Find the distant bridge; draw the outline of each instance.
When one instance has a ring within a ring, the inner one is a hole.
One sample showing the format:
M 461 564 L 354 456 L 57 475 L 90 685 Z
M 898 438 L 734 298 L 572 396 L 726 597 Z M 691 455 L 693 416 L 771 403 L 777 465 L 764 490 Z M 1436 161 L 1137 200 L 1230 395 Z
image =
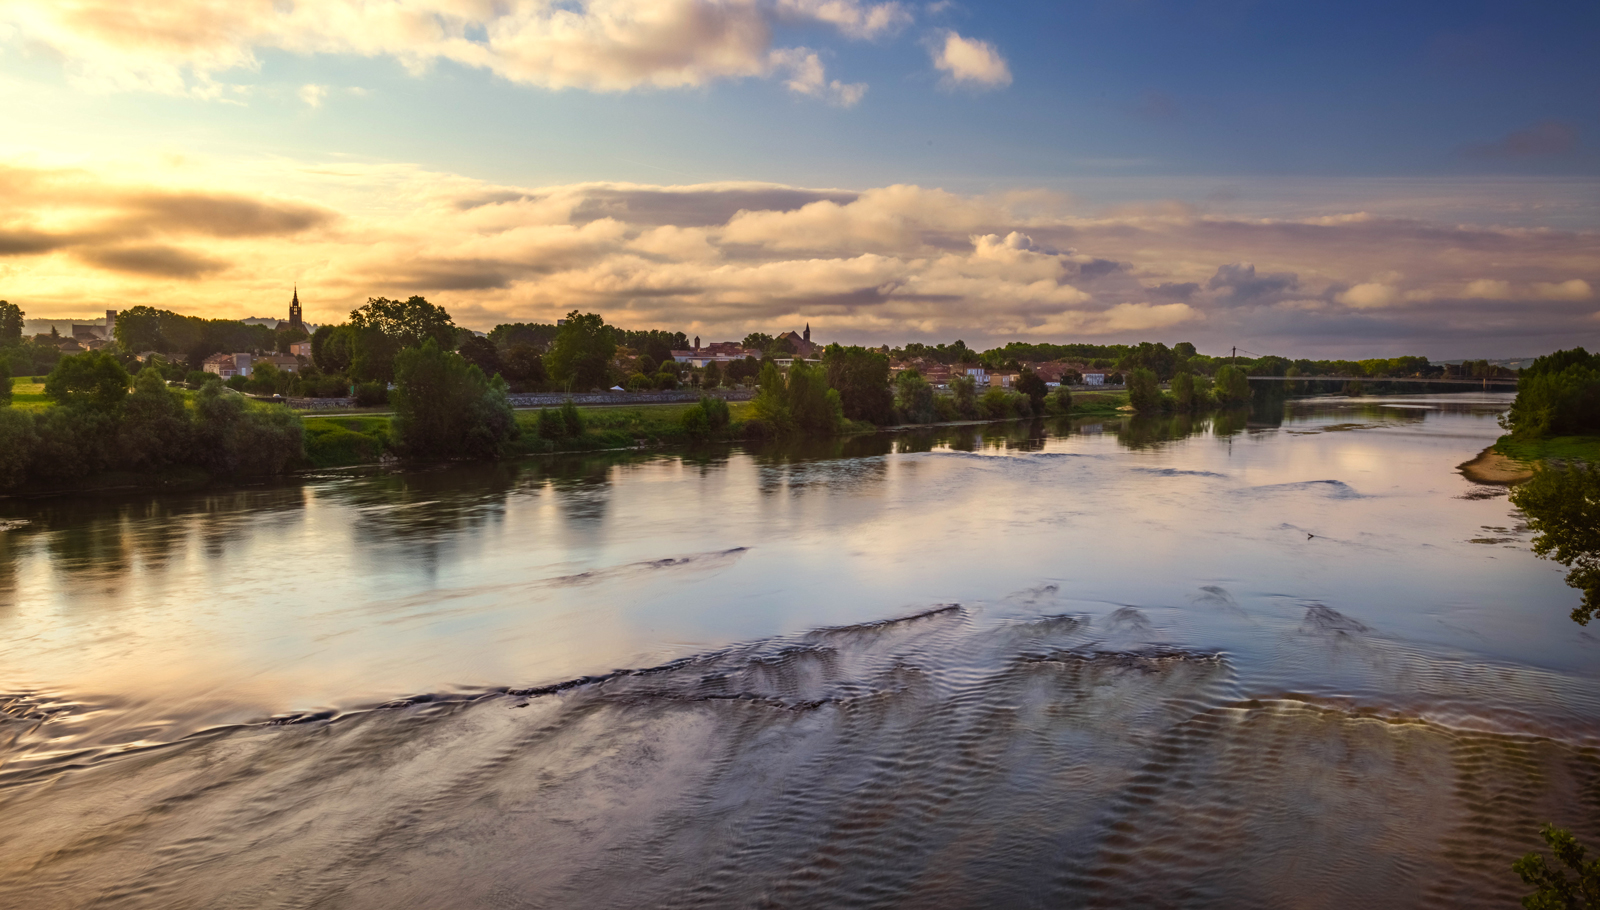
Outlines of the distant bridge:
M 1518 381 L 1514 379 L 1389 378 L 1330 376 L 1306 376 L 1288 377 L 1266 376 L 1248 376 L 1249 381 L 1280 382 L 1347 382 L 1382 383 L 1444 384 L 1477 386 L 1486 389 L 1494 387 L 1516 388 Z

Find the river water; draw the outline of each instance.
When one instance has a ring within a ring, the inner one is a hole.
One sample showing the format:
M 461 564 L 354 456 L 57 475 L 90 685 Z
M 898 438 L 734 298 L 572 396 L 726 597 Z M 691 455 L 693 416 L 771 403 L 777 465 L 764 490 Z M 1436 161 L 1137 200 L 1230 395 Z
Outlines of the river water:
M 1502 489 L 1472 485 L 1454 470 L 1494 439 L 1504 395 L 1290 401 L 1211 419 L 1063 421 L 957 428 L 781 448 L 639 453 L 363 475 L 337 474 L 227 492 L 0 503 L 0 907 L 1292 907 L 1513 906 L 1523 890 L 1508 866 L 1552 820 L 1600 847 L 1600 639 L 1566 617 L 1576 600 L 1557 565 L 1536 559 Z

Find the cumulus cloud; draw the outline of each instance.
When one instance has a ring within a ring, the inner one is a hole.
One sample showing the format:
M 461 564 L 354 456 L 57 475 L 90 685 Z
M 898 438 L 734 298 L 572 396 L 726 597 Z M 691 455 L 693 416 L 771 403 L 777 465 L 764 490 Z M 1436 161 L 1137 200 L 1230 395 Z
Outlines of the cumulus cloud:
M 297 94 L 301 101 L 313 108 L 320 108 L 328 93 L 327 86 L 312 84 L 306 84 L 299 89 Z
M 935 68 L 945 73 L 946 85 L 984 89 L 998 88 L 1011 84 L 1012 76 L 1006 60 L 992 44 L 983 40 L 965 38 L 953 30 L 946 30 L 930 43 L 930 51 Z
M 970 344 L 1002 343 L 1009 338 L 1196 341 L 1292 353 L 1314 343 L 1352 353 L 1413 348 L 1414 339 L 1482 338 L 1526 352 L 1549 347 L 1516 339 L 1562 338 L 1593 325 L 1572 304 L 1591 299 L 1600 274 L 1595 234 L 1551 229 L 1484 228 L 1388 218 L 1320 216 L 1297 220 L 1231 219 L 1146 211 L 1085 217 L 1061 197 L 1029 192 L 979 197 L 909 184 L 848 191 L 746 183 L 661 186 L 603 183 L 540 187 L 503 186 L 401 165 L 261 163 L 213 168 L 200 159 L 131 169 L 122 163 L 64 168 L 0 163 L 0 264 L 7 272 L 7 297 L 35 316 L 68 316 L 144 303 L 196 313 L 239 316 L 272 311 L 296 278 L 313 321 L 337 320 L 368 296 L 426 295 L 478 330 L 506 321 L 546 321 L 579 307 L 627 327 L 668 327 L 718 339 L 810 323 L 824 340 L 869 343 L 966 339 Z M 209 191 L 222 176 L 253 193 Z
M 168 0 L 160 4 L 99 0 L 11 0 L 0 6 L 0 38 L 9 31 L 17 41 L 47 48 L 64 59 L 78 84 L 109 90 L 146 90 L 219 99 L 235 96 L 243 87 L 226 82 L 260 69 L 259 50 L 394 58 L 416 73 L 441 60 L 484 69 L 510 81 L 545 88 L 602 91 L 703 86 L 716 81 L 785 74 L 793 70 L 787 54 L 773 54 L 773 28 L 778 19 L 823 22 L 852 38 L 877 38 L 895 33 L 912 19 L 900 3 L 865 4 L 852 0 L 512 0 L 490 3 L 473 0 L 323 0 L 317 3 L 281 3 L 268 0 Z M 801 92 L 848 105 L 860 99 L 863 85 L 800 79 Z M 303 101 L 317 107 L 326 90 L 311 85 L 299 90 Z
M 786 87 L 798 94 L 823 98 L 841 107 L 852 107 L 860 101 L 868 87 L 863 83 L 845 84 L 838 80 L 827 81 L 823 65 L 817 53 L 804 48 L 773 51 L 772 59 L 776 65 L 788 71 L 790 75 L 785 81 Z

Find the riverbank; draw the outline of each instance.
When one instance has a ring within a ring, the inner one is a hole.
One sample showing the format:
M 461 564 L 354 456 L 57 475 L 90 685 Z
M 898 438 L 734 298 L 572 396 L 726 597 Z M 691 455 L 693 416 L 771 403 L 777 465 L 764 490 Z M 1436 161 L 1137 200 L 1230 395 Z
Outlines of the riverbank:
M 1472 459 L 1457 466 L 1457 470 L 1470 481 L 1481 484 L 1510 486 L 1525 481 L 1533 476 L 1533 467 L 1528 463 L 1508 456 L 1498 451 L 1494 445 L 1486 448 Z

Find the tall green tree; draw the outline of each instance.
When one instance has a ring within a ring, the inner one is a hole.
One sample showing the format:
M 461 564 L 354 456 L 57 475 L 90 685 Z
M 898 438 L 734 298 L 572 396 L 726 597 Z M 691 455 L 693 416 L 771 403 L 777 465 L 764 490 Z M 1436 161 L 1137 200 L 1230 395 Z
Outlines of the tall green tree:
M 1248 402 L 1251 396 L 1247 377 L 1243 370 L 1231 365 L 1224 365 L 1218 369 L 1215 378 L 1214 393 L 1219 403 L 1226 405 L 1238 405 Z
M 810 436 L 825 437 L 837 435 L 844 420 L 840 392 L 829 387 L 824 372 L 796 359 L 789 369 L 785 390 L 789 412 L 797 430 Z
M 417 457 L 440 458 L 462 457 L 489 458 L 501 456 L 507 443 L 518 434 L 503 380 L 490 381 L 481 370 L 457 353 L 442 349 L 436 341 L 430 338 L 419 348 L 407 348 L 395 357 L 396 388 L 391 397 L 396 413 L 392 426 L 402 451 Z
M 885 353 L 856 346 L 846 347 L 834 343 L 824 349 L 822 364 L 829 386 L 839 391 L 845 418 L 882 425 L 893 420 L 893 396 L 889 382 L 889 360 Z
M 961 416 L 969 418 L 976 417 L 978 413 L 977 394 L 977 384 L 975 378 L 969 375 L 955 377 L 951 382 L 951 387 L 956 408 Z
M 369 298 L 367 303 L 351 312 L 349 322 L 358 329 L 375 329 L 397 342 L 397 348 L 418 347 L 431 338 L 444 350 L 454 349 L 458 329 L 445 309 L 429 302 L 421 296 L 413 296 L 404 301 L 393 300 L 386 298 Z
M 311 336 L 312 348 L 312 359 L 320 371 L 330 374 L 344 373 L 349 370 L 353 356 L 353 342 L 355 330 L 352 326 L 346 325 L 337 326 L 323 325 Z
M 1048 392 L 1048 387 L 1044 379 L 1030 369 L 1022 369 L 1015 384 L 1014 390 L 1028 397 L 1034 415 L 1042 415 L 1045 411 L 1045 399 Z
M 575 309 L 568 314 L 544 360 L 546 367 L 555 381 L 570 390 L 581 391 L 604 387 L 607 383 L 610 363 L 616 352 L 616 344 L 611 331 L 599 314 L 580 314 Z
M 1559 351 L 1539 358 L 1520 373 L 1517 396 L 1501 423 L 1517 438 L 1535 438 L 1544 436 L 1586 434 L 1600 432 L 1600 355 L 1590 355 L 1583 347 Z
M 916 424 L 933 422 L 935 418 L 934 393 L 932 385 L 916 369 L 905 369 L 895 379 L 897 405 L 906 422 Z
M 278 474 L 305 458 L 303 423 L 298 416 L 282 406 L 252 405 L 218 383 L 206 383 L 196 395 L 193 450 L 200 466 L 221 475 L 255 476 Z
M 117 453 L 120 461 L 132 470 L 151 470 L 187 460 L 191 451 L 192 424 L 181 394 L 170 389 L 158 368 L 147 365 L 135 378 L 133 391 L 126 397 L 117 437 Z
M 1140 367 L 1133 370 L 1129 378 L 1128 388 L 1129 392 L 1129 402 L 1136 412 L 1149 413 L 1162 410 L 1162 397 L 1156 375 L 1152 370 Z
M 130 382 L 129 374 L 108 351 L 99 351 L 63 357 L 47 378 L 44 392 L 59 404 L 69 407 L 107 412 L 119 410 L 127 395 Z
M 8 407 L 12 404 L 13 388 L 13 382 L 8 359 L 0 359 L 0 407 Z
M 0 349 L 20 344 L 24 322 L 24 312 L 16 305 L 0 299 Z

